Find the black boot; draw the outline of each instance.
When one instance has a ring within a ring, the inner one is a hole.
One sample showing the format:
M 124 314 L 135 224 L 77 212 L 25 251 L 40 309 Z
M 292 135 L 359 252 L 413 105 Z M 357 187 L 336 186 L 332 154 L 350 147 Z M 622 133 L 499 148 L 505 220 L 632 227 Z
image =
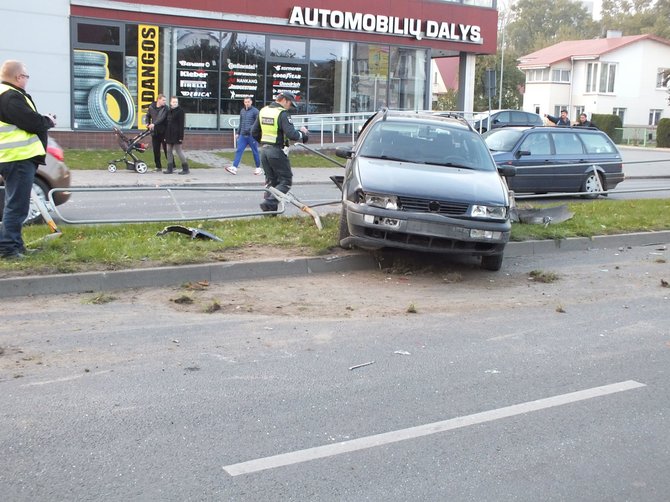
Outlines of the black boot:
M 168 163 L 167 168 L 165 171 L 165 174 L 173 174 L 174 172 L 174 164 L 172 163 Z
M 183 163 L 182 166 L 182 170 L 177 174 L 181 175 L 185 175 L 190 174 L 190 172 L 189 167 L 187 163 Z

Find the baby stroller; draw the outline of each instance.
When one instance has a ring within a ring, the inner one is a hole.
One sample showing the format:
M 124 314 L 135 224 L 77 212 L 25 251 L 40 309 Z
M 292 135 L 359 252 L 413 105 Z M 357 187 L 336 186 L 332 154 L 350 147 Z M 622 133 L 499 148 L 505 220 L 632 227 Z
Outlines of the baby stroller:
M 118 140 L 119 145 L 125 154 L 123 158 L 116 159 L 109 162 L 108 167 L 108 171 L 114 173 L 117 169 L 117 163 L 122 162 L 126 163 L 126 169 L 135 171 L 142 174 L 148 171 L 148 165 L 134 154 L 135 151 L 141 153 L 145 152 L 147 145 L 139 141 L 151 133 L 150 129 L 145 130 L 133 138 L 129 138 L 121 132 L 118 128 L 114 127 L 113 131 Z

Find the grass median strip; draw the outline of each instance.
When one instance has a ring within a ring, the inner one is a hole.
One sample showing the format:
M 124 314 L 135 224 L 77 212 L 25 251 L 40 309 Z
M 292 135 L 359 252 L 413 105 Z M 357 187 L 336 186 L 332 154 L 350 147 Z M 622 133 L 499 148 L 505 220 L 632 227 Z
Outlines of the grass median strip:
M 260 217 L 219 221 L 186 222 L 186 226 L 205 230 L 221 238 L 223 242 L 197 239 L 193 240 L 187 235 L 170 232 L 162 236 L 155 235 L 169 223 L 120 224 L 116 225 L 81 225 L 61 226 L 62 236 L 56 239 L 43 239 L 50 232 L 45 225 L 33 225 L 24 227 L 24 239 L 29 247 L 42 249 L 37 253 L 29 254 L 25 259 L 14 261 L 0 260 L 0 278 L 19 275 L 65 273 L 98 270 L 113 270 L 222 261 L 236 261 L 259 257 L 272 258 L 274 249 L 290 250 L 291 256 L 316 256 L 338 251 L 339 214 L 330 214 L 322 217 L 323 230 L 319 231 L 310 218 L 302 216 L 269 218 Z M 582 201 L 569 203 L 569 210 L 575 213 L 573 218 L 557 225 L 535 225 L 513 224 L 512 240 L 550 239 L 557 240 L 568 238 L 650 231 L 670 230 L 670 200 L 643 199 L 618 201 L 610 200 Z

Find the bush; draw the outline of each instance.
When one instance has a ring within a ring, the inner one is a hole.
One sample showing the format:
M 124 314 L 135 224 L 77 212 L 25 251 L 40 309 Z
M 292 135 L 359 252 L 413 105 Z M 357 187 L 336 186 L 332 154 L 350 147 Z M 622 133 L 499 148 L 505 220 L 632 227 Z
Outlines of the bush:
M 622 142 L 623 134 L 621 118 L 617 115 L 609 114 L 593 114 L 591 120 L 596 127 L 606 133 L 616 144 L 620 144 Z
M 670 118 L 664 118 L 659 121 L 657 128 L 657 146 L 659 147 L 670 148 Z

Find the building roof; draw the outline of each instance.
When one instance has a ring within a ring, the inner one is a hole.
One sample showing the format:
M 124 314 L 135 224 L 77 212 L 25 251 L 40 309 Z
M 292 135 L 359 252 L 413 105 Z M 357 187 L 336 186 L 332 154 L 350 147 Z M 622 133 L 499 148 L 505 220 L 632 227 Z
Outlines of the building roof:
M 670 46 L 670 41 L 650 34 L 586 40 L 565 41 L 545 48 L 519 58 L 518 68 L 522 69 L 545 68 L 561 61 L 573 58 L 578 59 L 596 59 L 607 53 L 627 45 L 635 43 L 643 40 L 653 40 Z

